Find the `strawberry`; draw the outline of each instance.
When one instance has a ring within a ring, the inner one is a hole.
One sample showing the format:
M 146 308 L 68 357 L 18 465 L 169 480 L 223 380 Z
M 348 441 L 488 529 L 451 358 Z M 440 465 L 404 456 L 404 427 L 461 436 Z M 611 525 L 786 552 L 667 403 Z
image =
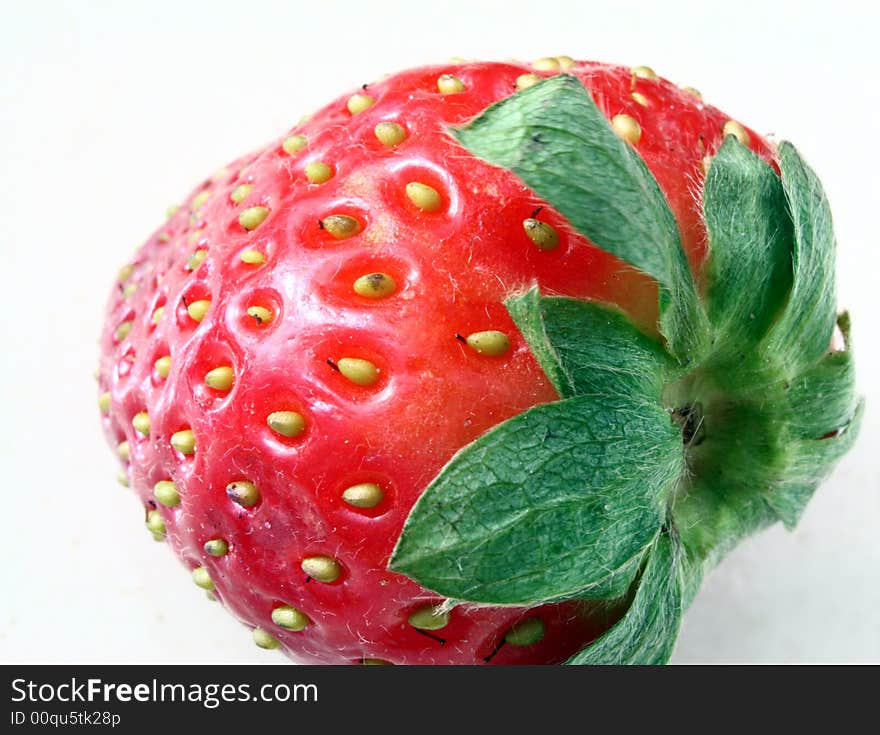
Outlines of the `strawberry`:
M 738 539 L 781 518 L 791 526 L 811 490 L 855 435 L 856 415 L 848 350 L 825 355 L 834 319 L 833 293 L 824 299 L 815 338 L 798 332 L 776 339 L 780 308 L 804 298 L 793 244 L 802 228 L 784 155 L 757 133 L 645 67 L 626 68 L 559 57 L 522 64 L 460 63 L 409 70 L 345 94 L 257 153 L 240 158 L 201 183 L 123 268 L 109 303 L 98 378 L 104 430 L 123 463 L 121 480 L 139 496 L 152 536 L 169 543 L 199 585 L 253 630 L 255 643 L 312 663 L 494 664 L 662 660 L 671 650 L 681 613 L 705 570 Z M 769 191 L 747 229 L 775 246 L 776 260 L 758 264 L 759 296 L 742 296 L 743 280 L 729 267 L 737 238 L 726 224 L 747 209 L 745 171 Z M 796 441 L 824 437 L 822 460 L 788 462 Z M 571 487 L 603 497 L 568 514 Z M 629 656 L 660 621 L 650 657 Z M 780 364 L 766 350 L 780 355 L 795 341 L 806 357 Z M 644 227 L 634 239 L 604 213 Z M 813 257 L 812 277 L 833 272 L 833 262 Z M 821 383 L 842 398 L 818 410 Z M 729 469 L 723 457 L 755 468 L 760 477 Z M 662 258 L 652 256 L 654 230 L 663 233 Z M 565 133 L 596 138 L 573 148 Z M 600 151 L 577 176 L 580 156 Z M 756 389 L 770 408 L 751 409 Z

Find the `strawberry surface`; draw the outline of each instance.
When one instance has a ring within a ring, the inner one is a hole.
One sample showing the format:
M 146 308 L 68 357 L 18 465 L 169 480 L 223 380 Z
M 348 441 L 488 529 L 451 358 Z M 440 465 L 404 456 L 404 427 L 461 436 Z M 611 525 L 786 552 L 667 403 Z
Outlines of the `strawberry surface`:
M 649 71 L 562 59 L 535 64 L 460 63 L 409 70 L 343 95 L 261 151 L 233 162 L 198 187 L 124 268 L 108 306 L 99 377 L 105 433 L 122 457 L 126 480 L 143 502 L 153 535 L 167 540 L 201 585 L 252 629 L 257 642 L 307 662 L 420 664 L 555 663 L 566 659 L 603 630 L 601 617 L 587 602 L 565 602 L 532 608 L 459 606 L 435 616 L 425 613 L 443 600 L 385 567 L 408 513 L 420 494 L 455 453 L 495 425 L 535 405 L 559 399 L 503 305 L 505 298 L 537 284 L 545 292 L 618 304 L 644 330 L 655 334 L 657 291 L 652 280 L 587 242 L 514 175 L 469 155 L 444 129 L 464 122 L 538 77 L 564 72 L 578 76 L 620 135 L 629 139 L 657 179 L 676 217 L 689 261 L 696 274 L 706 249 L 699 198 L 706 160 L 731 131 L 766 160 L 773 160 L 769 144 L 699 98 Z M 554 242 L 534 241 L 535 223 Z

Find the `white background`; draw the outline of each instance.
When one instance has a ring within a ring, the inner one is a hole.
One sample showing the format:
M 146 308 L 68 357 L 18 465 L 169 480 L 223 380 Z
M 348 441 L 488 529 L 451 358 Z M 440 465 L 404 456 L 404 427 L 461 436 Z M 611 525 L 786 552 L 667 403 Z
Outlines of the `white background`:
M 877 347 L 880 280 L 877 33 L 880 18 L 868 3 L 571 2 L 276 2 L 11 2 L 3 0 L 0 21 L 0 324 L 0 458 L 0 545 L 0 660 L 11 662 L 162 662 L 283 661 L 281 655 L 255 649 L 246 630 L 205 599 L 164 545 L 150 542 L 134 495 L 115 484 L 116 461 L 99 432 L 93 371 L 104 301 L 119 265 L 160 221 L 166 206 L 224 163 L 287 130 L 302 114 L 383 73 L 452 56 L 531 59 L 548 54 L 653 66 L 663 77 L 700 88 L 708 100 L 757 129 L 795 142 L 823 178 L 838 222 L 840 304 L 852 310 L 861 388 L 869 406 L 860 442 L 819 492 L 795 534 L 776 528 L 743 545 L 713 574 L 687 616 L 674 660 L 681 662 L 880 662 L 880 354 Z

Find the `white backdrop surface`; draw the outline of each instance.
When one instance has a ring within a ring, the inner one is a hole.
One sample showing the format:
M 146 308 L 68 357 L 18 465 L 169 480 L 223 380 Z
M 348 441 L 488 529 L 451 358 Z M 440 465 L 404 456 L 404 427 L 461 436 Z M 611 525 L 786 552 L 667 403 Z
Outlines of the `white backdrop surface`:
M 876 37 L 880 16 L 868 3 L 667 2 L 660 3 L 508 2 L 190 2 L 154 0 L 147 2 L 0 2 L 0 352 L 0 483 L 4 512 L 0 542 L 0 662 L 281 662 L 281 655 L 255 649 L 246 630 L 205 598 L 165 546 L 150 542 L 134 495 L 114 484 L 115 460 L 100 435 L 92 376 L 104 301 L 118 266 L 161 220 L 164 208 L 225 162 L 283 132 L 302 115 L 344 91 L 391 71 L 452 57 L 529 59 L 564 53 L 580 58 L 650 65 L 672 81 L 698 87 L 709 101 L 762 132 L 793 140 L 823 178 L 835 213 L 839 243 L 840 303 L 852 311 L 861 389 L 869 401 L 861 441 L 819 492 L 794 534 L 775 528 L 743 544 L 708 580 L 686 618 L 674 662 L 880 662 L 880 353 L 878 347 L 880 107 Z

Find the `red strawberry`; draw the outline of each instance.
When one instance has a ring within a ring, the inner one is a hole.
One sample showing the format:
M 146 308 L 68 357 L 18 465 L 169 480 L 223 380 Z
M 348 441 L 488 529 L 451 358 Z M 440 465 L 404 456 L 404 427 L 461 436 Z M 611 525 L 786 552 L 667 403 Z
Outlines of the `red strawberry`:
M 142 499 L 150 531 L 170 544 L 201 585 L 253 630 L 256 643 L 306 661 L 334 663 L 557 663 L 569 658 L 604 629 L 594 603 L 572 600 L 533 607 L 461 606 L 434 610 L 445 599 L 386 566 L 415 500 L 455 453 L 503 421 L 560 397 L 503 304 L 508 296 L 536 284 L 543 292 L 617 304 L 644 330 L 656 335 L 657 289 L 653 280 L 588 242 L 513 173 L 495 167 L 469 153 L 443 129 L 464 123 L 492 104 L 561 70 L 582 82 L 618 134 L 632 144 L 656 178 L 674 214 L 690 264 L 696 271 L 707 252 L 699 195 L 710 158 L 730 133 L 768 162 L 775 153 L 759 135 L 645 67 L 627 68 L 560 58 L 534 64 L 466 63 L 421 68 L 397 74 L 339 98 L 256 154 L 239 159 L 199 185 L 123 269 L 108 308 L 99 377 L 105 433 L 122 458 L 125 480 Z

